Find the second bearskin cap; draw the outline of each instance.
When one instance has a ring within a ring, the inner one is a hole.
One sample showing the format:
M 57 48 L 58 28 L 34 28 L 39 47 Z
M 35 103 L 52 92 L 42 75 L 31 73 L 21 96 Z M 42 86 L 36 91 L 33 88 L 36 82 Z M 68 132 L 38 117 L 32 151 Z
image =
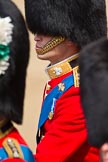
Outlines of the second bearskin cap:
M 105 0 L 25 0 L 25 7 L 26 17 L 29 29 L 34 33 L 44 34 L 45 35 L 58 36 L 62 36 L 71 40 L 77 43 L 81 46 L 82 46 L 88 43 L 101 37 L 106 35 L 107 26 L 106 25 L 106 9 Z
M 25 86 L 26 72 L 29 59 L 29 37 L 27 29 L 25 23 L 24 19 L 20 11 L 14 3 L 10 0 L 0 0 L 0 116 L 5 117 L 5 118 L 13 121 L 19 124 L 22 123 L 23 111 L 23 106 L 25 90 Z
M 81 100 L 87 123 L 88 133 L 88 138 L 91 145 L 100 147 L 104 142 L 108 142 L 108 126 L 107 128 L 108 122 L 108 40 L 105 38 L 101 38 L 101 39 L 86 46 L 82 51 L 80 57 L 80 80 L 81 96 Z

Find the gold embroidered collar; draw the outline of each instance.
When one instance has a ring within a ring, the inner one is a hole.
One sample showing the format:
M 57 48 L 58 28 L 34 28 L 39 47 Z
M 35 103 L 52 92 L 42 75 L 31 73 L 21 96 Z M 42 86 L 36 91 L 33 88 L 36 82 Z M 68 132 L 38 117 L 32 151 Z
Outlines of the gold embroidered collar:
M 52 79 L 53 79 L 61 76 L 72 71 L 73 70 L 70 64 L 70 62 L 78 58 L 79 54 L 80 53 L 77 53 L 68 58 L 54 65 L 50 66 L 47 67 L 46 70 L 47 73 L 51 80 Z

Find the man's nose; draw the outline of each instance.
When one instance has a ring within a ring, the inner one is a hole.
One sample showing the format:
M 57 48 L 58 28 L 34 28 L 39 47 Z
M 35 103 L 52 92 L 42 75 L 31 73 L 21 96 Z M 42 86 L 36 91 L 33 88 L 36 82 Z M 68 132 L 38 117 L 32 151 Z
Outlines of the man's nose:
M 34 39 L 36 41 L 41 41 L 42 40 L 42 36 L 38 34 L 35 34 Z

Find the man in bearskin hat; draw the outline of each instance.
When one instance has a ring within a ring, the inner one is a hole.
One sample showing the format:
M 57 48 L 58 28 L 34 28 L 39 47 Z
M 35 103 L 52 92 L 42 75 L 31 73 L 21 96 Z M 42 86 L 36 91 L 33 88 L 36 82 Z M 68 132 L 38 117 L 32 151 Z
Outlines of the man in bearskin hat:
M 25 85 L 26 73 L 29 57 L 29 37 L 28 33 L 23 16 L 19 10 L 11 0 L 0 0 L 0 161 L 10 162 L 11 161 L 21 162 L 25 161 L 30 162 L 34 162 L 34 158 L 31 151 L 17 130 L 13 125 L 12 122 L 14 122 L 17 124 L 22 124 L 23 110 L 23 106 L 25 89 Z
M 25 9 L 28 26 L 32 33 L 35 34 L 36 48 L 37 57 L 42 60 L 49 60 L 50 64 L 47 66 L 46 71 L 50 79 L 47 83 L 45 87 L 43 98 L 42 107 L 39 120 L 37 138 L 36 161 L 41 162 L 83 162 L 99 162 L 98 149 L 89 145 L 87 139 L 87 133 L 85 120 L 82 107 L 80 102 L 79 81 L 78 60 L 80 49 L 88 43 L 98 39 L 106 35 L 107 31 L 105 4 L 104 0 L 41 0 L 25 0 Z
M 107 99 L 108 93 L 108 40 L 104 38 L 101 39 L 90 44 L 85 47 L 82 51 L 80 57 L 80 74 L 81 98 L 82 103 L 87 123 L 89 143 L 93 146 L 99 147 L 101 152 L 102 160 L 103 161 L 107 162 L 108 160 L 108 143 L 107 145 L 108 139 L 108 127 L 107 129 L 108 121 L 108 97 Z

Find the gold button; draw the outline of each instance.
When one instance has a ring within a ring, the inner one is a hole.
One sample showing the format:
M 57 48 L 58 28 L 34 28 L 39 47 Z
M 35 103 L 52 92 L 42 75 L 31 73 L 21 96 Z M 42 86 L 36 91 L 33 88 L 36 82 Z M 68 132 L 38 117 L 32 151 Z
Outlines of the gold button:
M 50 119 L 48 120 L 52 120 L 54 113 L 53 112 L 49 112 L 48 118 Z

